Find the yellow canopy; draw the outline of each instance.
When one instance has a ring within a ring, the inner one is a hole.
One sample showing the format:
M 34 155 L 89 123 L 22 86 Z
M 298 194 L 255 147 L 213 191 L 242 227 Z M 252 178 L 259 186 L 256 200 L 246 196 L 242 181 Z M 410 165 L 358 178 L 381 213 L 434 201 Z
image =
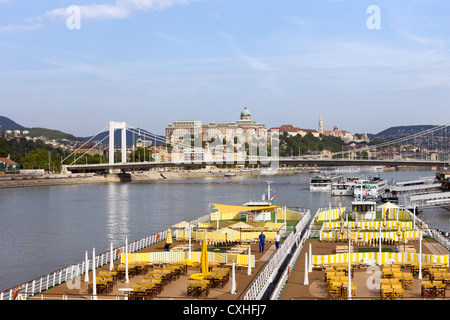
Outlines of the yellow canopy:
M 238 229 L 247 229 L 254 228 L 253 226 L 243 222 L 240 222 L 233 224 L 228 227 L 233 229 L 235 228 Z
M 218 233 L 239 233 L 239 231 L 226 227 L 224 228 L 220 229 L 219 228 Z
M 188 228 L 190 227 L 190 223 L 185 221 L 181 221 L 183 222 L 180 222 L 172 226 L 172 227 L 177 228 Z
M 217 208 L 220 213 L 237 213 L 245 211 L 273 211 L 281 207 L 277 206 L 237 206 L 220 204 L 216 204 L 212 204 Z
M 399 208 L 398 206 L 390 202 L 387 202 L 382 205 L 378 206 L 378 208 L 387 208 L 385 209 L 394 208 Z

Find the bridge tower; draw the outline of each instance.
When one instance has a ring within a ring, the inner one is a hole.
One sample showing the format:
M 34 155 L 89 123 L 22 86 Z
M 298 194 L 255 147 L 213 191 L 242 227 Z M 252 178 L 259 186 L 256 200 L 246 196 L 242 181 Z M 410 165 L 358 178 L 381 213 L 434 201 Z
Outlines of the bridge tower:
M 124 122 L 118 122 L 110 121 L 109 124 L 109 163 L 110 165 L 114 164 L 114 152 L 115 148 L 114 139 L 114 132 L 117 128 L 121 130 L 121 163 L 126 163 L 126 123 Z

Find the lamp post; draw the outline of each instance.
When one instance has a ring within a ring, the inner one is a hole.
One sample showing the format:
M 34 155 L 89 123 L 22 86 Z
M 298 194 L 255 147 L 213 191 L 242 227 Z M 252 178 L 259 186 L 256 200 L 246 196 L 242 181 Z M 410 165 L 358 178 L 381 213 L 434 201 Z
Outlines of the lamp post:
M 347 222 L 347 226 L 348 244 L 348 287 L 347 291 L 348 295 L 348 300 L 351 300 L 352 296 L 351 295 L 351 253 L 350 255 L 351 249 L 350 251 L 351 245 L 350 226 L 349 222 L 348 224 Z
M 94 247 L 92 252 L 93 258 L 93 269 L 92 267 L 93 275 L 93 290 L 92 295 L 93 293 L 93 298 L 95 301 L 97 297 L 96 276 L 96 262 L 95 249 Z
M 85 251 L 85 277 L 84 281 L 87 283 L 89 280 L 89 276 L 88 274 L 89 270 L 88 253 L 89 252 Z
M 418 279 L 422 279 L 422 229 L 420 232 L 420 236 L 419 253 L 419 270 Z
M 378 238 L 379 244 L 379 256 L 378 261 L 379 259 L 378 263 L 381 267 L 382 263 L 382 250 L 381 233 L 381 225 L 380 223 L 379 234 L 379 240 Z
M 125 265 L 126 263 L 125 270 L 125 283 L 129 283 L 128 266 L 128 239 L 126 235 L 125 246 Z
M 403 243 L 404 248 L 402 258 L 402 264 L 404 265 L 405 256 L 406 252 L 406 247 L 407 239 L 405 233 L 406 233 L 406 229 L 405 228 L 401 229 L 399 228 L 396 234 L 399 238 L 399 242 L 402 243 Z
M 304 281 L 304 285 L 309 285 L 308 270 L 308 255 L 305 251 L 305 264 Z
M 110 246 L 110 269 L 109 267 L 110 271 L 114 269 L 113 260 L 113 244 L 111 241 Z

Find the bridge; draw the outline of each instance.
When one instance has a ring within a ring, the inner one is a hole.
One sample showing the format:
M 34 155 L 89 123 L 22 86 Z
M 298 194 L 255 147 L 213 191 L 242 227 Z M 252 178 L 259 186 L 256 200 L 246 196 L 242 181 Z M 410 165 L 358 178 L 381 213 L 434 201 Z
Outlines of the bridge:
M 196 167 L 222 165 L 242 165 L 246 166 L 253 165 L 260 165 L 265 166 L 269 165 L 274 168 L 278 168 L 281 165 L 294 166 L 299 165 L 311 167 L 317 166 L 322 167 L 330 166 L 334 167 L 339 166 L 392 166 L 396 167 L 403 166 L 436 167 L 444 167 L 449 166 L 448 162 L 425 160 L 385 160 L 379 159 L 372 160 L 352 159 L 303 159 L 281 158 L 260 158 L 252 160 L 248 159 L 218 162 L 200 161 L 185 162 L 181 161 L 173 162 L 166 161 L 150 162 L 133 162 L 93 164 L 81 164 L 77 165 L 73 164 L 65 167 L 71 172 L 104 171 L 117 171 L 144 170 L 154 168 L 177 167 Z
M 225 153 L 212 156 L 202 148 L 200 144 L 193 143 L 188 145 L 184 143 L 177 144 L 174 148 L 177 152 L 172 154 L 171 161 L 143 161 L 133 162 L 127 161 L 127 151 L 126 134 L 127 130 L 137 135 L 141 133 L 139 129 L 129 126 L 124 122 L 118 122 L 110 121 L 108 126 L 103 129 L 99 133 L 62 160 L 64 170 L 75 172 L 124 172 L 132 170 L 147 170 L 153 168 L 178 167 L 193 167 L 227 165 L 243 165 L 270 166 L 277 169 L 280 165 L 295 166 L 321 167 L 352 166 L 391 166 L 398 167 L 403 166 L 434 167 L 441 168 L 450 166 L 448 129 L 449 123 L 431 128 L 407 137 L 370 146 L 363 146 L 357 151 L 366 151 L 367 157 L 363 158 L 352 158 L 348 155 L 348 151 L 337 152 L 323 156 L 278 157 L 278 136 L 271 136 L 271 146 L 272 156 L 254 156 L 243 153 Z M 77 164 L 76 162 L 91 150 L 104 142 L 109 137 L 109 155 L 107 163 L 91 164 Z M 411 157 L 404 149 L 404 144 L 413 145 L 417 140 L 421 140 L 423 145 L 424 138 L 429 145 L 427 154 L 423 152 L 418 156 Z M 115 150 L 114 134 L 116 130 L 121 130 L 120 162 L 115 161 Z M 155 142 L 166 143 L 165 139 L 150 133 L 142 133 L 145 138 Z M 94 144 L 90 141 L 95 141 L 96 136 L 106 130 L 110 131 L 108 135 Z M 90 143 L 94 145 L 78 156 L 77 151 Z M 71 159 L 72 155 L 74 160 L 66 165 L 65 160 Z M 441 133 L 438 140 L 436 136 L 436 132 Z

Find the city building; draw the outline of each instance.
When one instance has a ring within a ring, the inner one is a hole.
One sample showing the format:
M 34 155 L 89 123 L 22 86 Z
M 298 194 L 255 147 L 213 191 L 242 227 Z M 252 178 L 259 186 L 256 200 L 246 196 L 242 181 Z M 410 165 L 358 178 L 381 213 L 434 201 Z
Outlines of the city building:
M 294 136 L 299 135 L 303 137 L 309 133 L 311 133 L 314 137 L 319 138 L 323 135 L 324 136 L 331 136 L 336 137 L 342 139 L 345 143 L 356 142 L 356 143 L 369 142 L 367 134 L 361 135 L 354 135 L 347 131 L 343 130 L 339 130 L 336 126 L 331 130 L 324 130 L 324 123 L 322 114 L 320 114 L 318 130 L 310 129 L 304 129 L 294 126 L 290 124 L 286 124 L 279 127 L 273 127 L 267 130 L 270 138 L 272 132 L 278 131 L 280 136 L 281 136 L 286 132 L 288 136 Z
M 273 132 L 279 132 L 280 135 L 283 135 L 285 131 L 286 132 L 288 136 L 295 136 L 299 133 L 301 129 L 297 127 L 295 127 L 289 124 L 290 125 L 283 125 L 279 127 L 273 127 L 268 130 L 268 132 L 269 134 Z
M 280 136 L 281 135 L 283 135 L 285 131 L 286 132 L 288 136 L 294 136 L 299 135 L 303 137 L 310 132 L 314 137 L 319 138 L 320 136 L 318 131 L 313 129 L 303 129 L 296 127 L 293 126 L 289 124 L 287 125 L 283 125 L 279 127 L 273 127 L 271 128 L 267 131 L 269 135 L 269 137 L 272 132 L 278 132 Z
M 339 130 L 337 126 L 333 126 L 333 130 L 324 130 L 324 124 L 322 116 L 322 114 L 320 114 L 319 122 L 319 126 L 318 130 L 319 134 L 321 134 L 325 136 L 330 136 L 337 137 L 341 139 L 346 143 L 355 142 L 361 143 L 362 142 L 369 142 L 369 140 L 367 136 L 367 134 L 361 135 L 359 137 L 347 131 L 343 130 Z
M 196 141 L 202 141 L 202 142 L 203 146 L 196 146 L 197 147 L 202 147 L 211 144 L 215 142 L 216 145 L 224 143 L 223 139 L 232 140 L 235 145 L 239 145 L 245 143 L 241 137 L 245 137 L 253 139 L 266 138 L 267 136 L 267 131 L 266 126 L 260 123 L 253 121 L 250 111 L 245 107 L 240 114 L 240 119 L 234 122 L 226 123 L 220 123 L 212 122 L 208 124 L 204 124 L 200 121 L 189 120 L 175 121 L 166 127 L 166 143 L 170 144 L 173 146 L 186 144 L 187 142 L 192 141 L 196 138 L 202 138 Z M 217 137 L 223 140 L 221 141 L 216 141 Z M 193 142 L 189 145 L 193 146 Z
M 8 157 L 6 158 L 0 158 L 0 172 L 3 173 L 19 173 L 20 171 L 20 164 L 17 163 L 11 160 L 8 155 Z

